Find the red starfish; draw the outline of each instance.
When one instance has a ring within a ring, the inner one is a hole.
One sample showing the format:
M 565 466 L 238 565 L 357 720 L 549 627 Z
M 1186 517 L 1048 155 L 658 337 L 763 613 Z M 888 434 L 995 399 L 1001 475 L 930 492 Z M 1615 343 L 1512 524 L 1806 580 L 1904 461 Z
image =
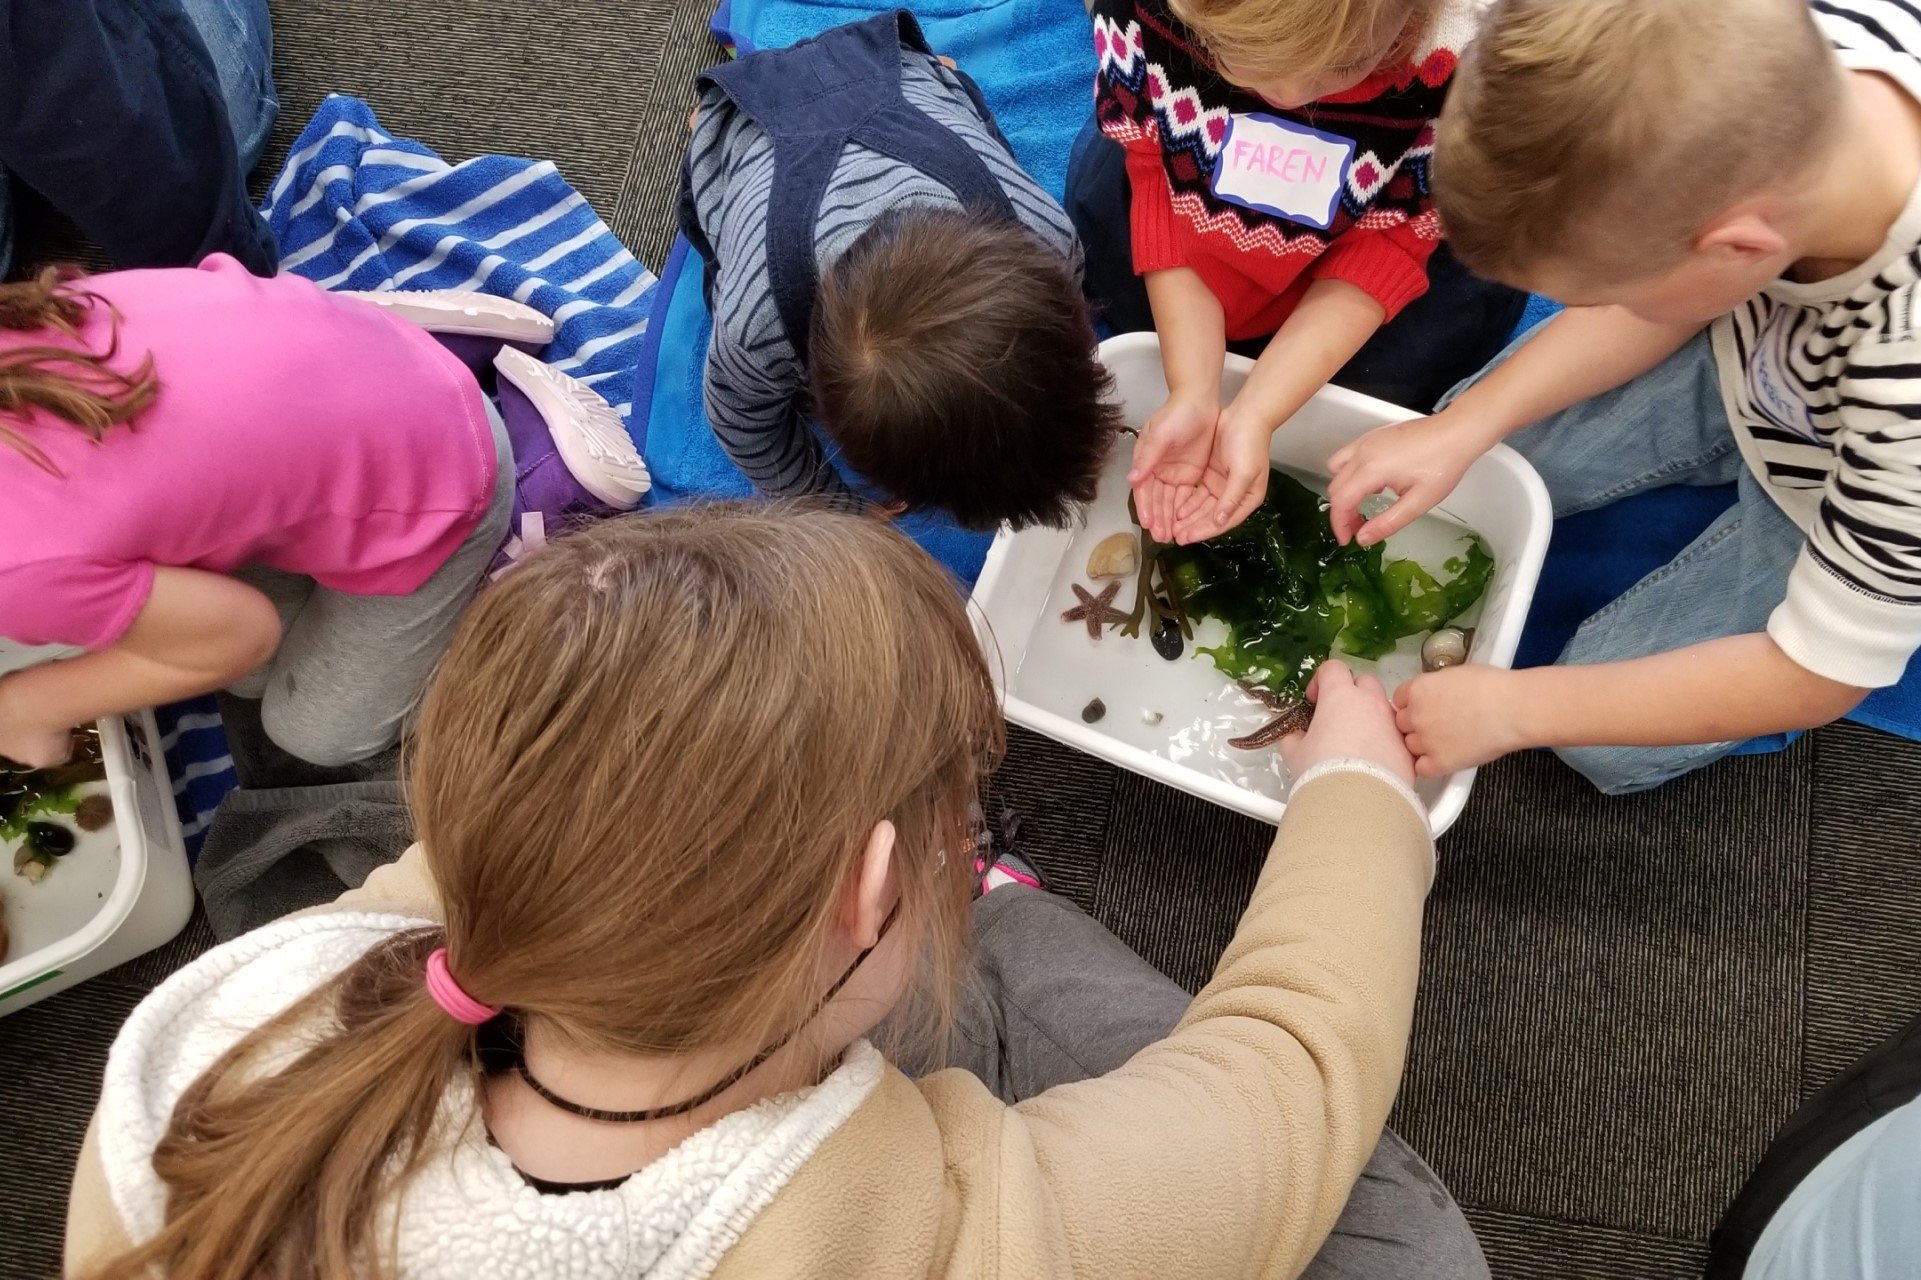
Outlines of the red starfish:
M 1098 640 L 1104 625 L 1128 622 L 1129 615 L 1113 607 L 1112 603 L 1118 592 L 1121 583 L 1117 580 L 1108 583 L 1097 596 L 1090 593 L 1077 583 L 1070 585 L 1080 603 L 1060 614 L 1063 622 L 1084 622 L 1091 639 Z

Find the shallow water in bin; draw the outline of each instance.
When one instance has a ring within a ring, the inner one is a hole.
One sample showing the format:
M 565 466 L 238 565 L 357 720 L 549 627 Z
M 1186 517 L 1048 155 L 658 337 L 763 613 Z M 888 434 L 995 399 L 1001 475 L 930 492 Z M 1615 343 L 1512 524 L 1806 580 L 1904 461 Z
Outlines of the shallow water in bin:
M 1095 592 L 1102 586 L 1085 576 L 1092 547 L 1110 534 L 1135 529 L 1127 516 L 1125 484 L 1106 483 L 1058 567 L 1048 597 L 1008 683 L 1011 695 L 1077 723 L 1090 700 L 1101 699 L 1107 711 L 1088 729 L 1203 774 L 1276 799 L 1285 799 L 1288 777 L 1277 749 L 1245 751 L 1227 745 L 1229 739 L 1254 732 L 1273 715 L 1196 651 L 1224 642 L 1226 627 L 1215 619 L 1198 620 L 1180 658 L 1168 662 L 1153 650 L 1145 624 L 1138 640 L 1106 628 L 1098 641 L 1089 637 L 1084 624 L 1062 622 L 1059 615 L 1076 604 L 1072 583 Z M 1387 559 L 1413 559 L 1440 577 L 1443 563 L 1463 549 L 1464 524 L 1430 513 L 1387 541 Z M 1357 671 L 1375 673 L 1390 690 L 1420 671 L 1420 633 L 1375 662 L 1335 653 Z M 1136 591 L 1134 574 L 1123 578 L 1113 605 L 1129 611 Z M 1474 627 L 1482 609 L 1479 600 L 1452 625 Z M 1318 494 L 1325 491 L 1324 479 L 1289 472 Z M 1371 514 L 1388 503 L 1379 498 L 1366 507 Z
M 76 836 L 75 850 L 55 860 L 38 885 L 13 871 L 13 857 L 23 841 L 0 839 L 0 907 L 11 935 L 9 949 L 0 962 L 14 960 L 60 940 L 84 927 L 99 911 L 118 879 L 121 852 L 116 825 L 110 823 L 98 832 L 79 832 L 70 814 L 52 814 L 36 819 L 65 827 Z M 108 794 L 108 783 L 101 781 L 80 784 L 77 795 Z

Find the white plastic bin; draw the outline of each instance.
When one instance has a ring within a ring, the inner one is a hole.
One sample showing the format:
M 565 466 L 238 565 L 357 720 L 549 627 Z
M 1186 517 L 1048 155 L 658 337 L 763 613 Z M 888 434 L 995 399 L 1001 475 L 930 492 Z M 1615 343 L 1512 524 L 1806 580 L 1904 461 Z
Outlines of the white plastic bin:
M 81 835 L 74 851 L 60 859 L 37 886 L 12 872 L 12 844 L 0 849 L 0 909 L 4 909 L 11 939 L 6 961 L 0 964 L 0 1016 L 4 1016 L 166 943 L 182 930 L 193 912 L 194 890 L 154 717 L 149 710 L 98 722 L 107 777 L 104 787 L 114 806 L 114 822 L 100 832 Z M 27 664 L 29 655 L 0 641 L 0 672 Z
M 1070 691 L 1045 706 L 1022 692 L 1022 671 L 1038 628 L 1056 628 L 1063 582 L 1085 581 L 1080 564 L 1065 565 L 1064 557 L 1083 558 L 1093 535 L 1130 528 L 1125 478 L 1132 442 L 1124 440 L 1109 462 L 1082 528 L 1002 531 L 992 546 L 973 594 L 975 624 L 996 676 L 1009 720 L 1135 772 L 1267 822 L 1277 822 L 1284 810 L 1279 764 L 1270 753 L 1226 764 L 1225 732 L 1164 742 L 1136 728 L 1161 708 L 1202 698 L 1245 702 L 1222 713 L 1248 716 L 1233 732 L 1247 732 L 1264 716 L 1204 659 L 1191 655 L 1167 664 L 1145 643 L 1110 633 L 1076 651 L 1047 657 L 1048 691 L 1056 682 Z M 1529 463 L 1503 445 L 1477 461 L 1436 514 L 1480 533 L 1497 565 L 1482 602 L 1470 661 L 1505 666 L 1512 662 L 1550 537 L 1551 511 L 1544 486 Z M 1275 434 L 1271 454 L 1274 465 L 1325 479 L 1327 458 L 1345 443 L 1378 426 L 1419 416 L 1381 401 L 1330 385 Z M 1138 428 L 1167 395 L 1156 336 L 1131 333 L 1102 344 L 1102 358 L 1115 377 L 1128 425 Z M 1437 835 L 1458 819 L 1473 783 L 1473 770 L 1420 785 Z M 1253 363 L 1229 355 L 1223 381 L 1224 402 L 1238 391 Z M 1101 697 L 1108 712 L 1094 724 L 1068 712 L 1091 693 Z M 1383 660 L 1384 680 L 1418 665 L 1417 638 L 1403 642 L 1399 668 Z M 1115 604 L 1129 605 L 1135 585 L 1128 580 Z

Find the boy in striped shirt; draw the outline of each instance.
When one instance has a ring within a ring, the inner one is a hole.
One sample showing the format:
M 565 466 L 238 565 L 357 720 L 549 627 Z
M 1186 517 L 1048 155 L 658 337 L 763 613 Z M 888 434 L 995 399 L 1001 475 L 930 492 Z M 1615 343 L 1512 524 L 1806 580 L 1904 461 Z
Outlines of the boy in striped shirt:
M 1550 746 L 1608 793 L 1645 789 L 1722 756 L 1751 736 L 1818 726 L 1851 711 L 1871 688 L 1897 684 L 1921 639 L 1921 266 L 1921 9 L 1897 0 L 1584 0 L 1500 0 L 1466 59 L 1439 126 L 1435 166 L 1438 207 L 1456 253 L 1472 268 L 1570 306 L 1454 394 L 1433 417 L 1377 431 L 1332 459 L 1336 535 L 1378 542 L 1443 499 L 1475 457 L 1504 437 L 1533 461 L 1563 517 L 1657 485 L 1739 483 L 1739 500 L 1678 557 L 1583 624 L 1555 667 L 1516 672 L 1473 666 L 1413 679 L 1396 694 L 1402 726 L 1424 776 L 1443 774 L 1528 746 Z M 1385 488 L 1399 501 L 1364 521 L 1360 502 Z

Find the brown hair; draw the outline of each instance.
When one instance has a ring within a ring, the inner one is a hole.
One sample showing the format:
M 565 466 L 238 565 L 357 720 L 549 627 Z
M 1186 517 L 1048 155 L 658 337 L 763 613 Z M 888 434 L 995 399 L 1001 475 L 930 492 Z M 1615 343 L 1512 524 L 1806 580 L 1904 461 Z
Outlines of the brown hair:
M 1418 34 L 1417 16 L 1431 17 L 1438 8 L 1437 0 L 1170 0 L 1170 11 L 1195 35 L 1211 59 L 1229 66 L 1239 76 L 1299 76 L 1324 74 L 1372 56 L 1379 65 L 1407 52 L 1408 38 L 1387 44 L 1397 33 Z
M 426 697 L 409 761 L 412 813 L 445 913 L 445 927 L 401 933 L 238 1044 L 182 1095 L 153 1165 L 170 1190 L 165 1228 L 99 1274 L 133 1280 L 155 1264 L 176 1280 L 386 1275 L 379 1211 L 420 1165 L 445 1090 L 474 1064 L 475 1034 L 437 1008 L 422 985 L 425 955 L 441 944 L 463 989 L 588 1050 L 648 1055 L 731 1048 L 745 1059 L 813 1009 L 841 894 L 876 821 L 894 821 L 900 904 L 894 930 L 923 947 L 925 994 L 949 1008 L 968 940 L 970 810 L 1003 731 L 989 675 L 953 582 L 922 552 L 879 520 L 817 509 L 721 505 L 609 521 L 541 550 L 481 595 L 461 624 Z M 311 1047 L 267 1075 L 290 1034 Z
M 850 465 L 912 509 L 940 508 L 969 528 L 1066 524 L 1095 493 L 1099 470 L 1121 426 L 1111 377 L 1099 360 L 1088 307 L 1067 261 L 1017 224 L 960 211 L 924 207 L 890 210 L 865 230 L 823 276 L 812 321 L 808 360 L 815 414 Z
M 1845 86 L 1838 62 L 1803 0 L 1504 0 L 1494 6 L 1465 58 L 1438 124 L 1434 173 L 1437 206 L 1454 252 L 1474 271 L 1516 284 L 1550 260 L 1596 279 L 1650 276 L 1678 262 L 1707 223 L 1737 203 L 1793 178 L 1818 156 L 1839 123 Z
M 28 332 L 47 331 L 75 340 L 91 305 L 107 306 L 113 323 L 107 350 L 98 353 L 53 343 L 0 348 L 0 441 L 51 473 L 59 472 L 45 454 L 14 425 L 38 409 L 79 429 L 97 441 L 113 425 L 130 425 L 135 417 L 152 403 L 160 387 L 149 355 L 129 374 L 111 367 L 118 354 L 120 314 L 97 295 L 76 286 L 77 269 L 49 266 L 32 279 L 0 286 L 0 331 Z

